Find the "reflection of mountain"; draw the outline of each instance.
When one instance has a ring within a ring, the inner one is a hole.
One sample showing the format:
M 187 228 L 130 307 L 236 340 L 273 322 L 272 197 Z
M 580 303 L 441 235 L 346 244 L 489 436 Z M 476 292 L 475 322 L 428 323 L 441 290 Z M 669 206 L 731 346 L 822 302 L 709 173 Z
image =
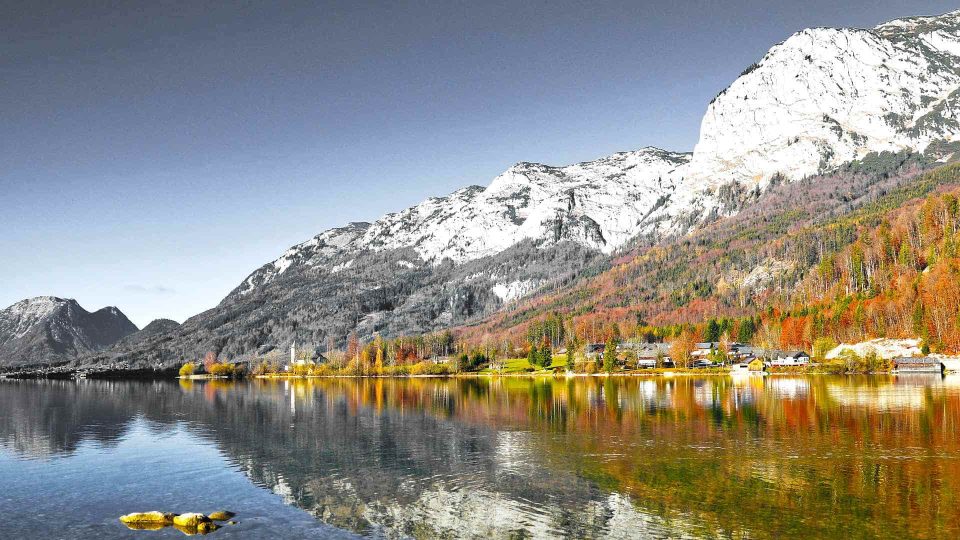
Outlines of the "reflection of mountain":
M 549 536 L 595 537 L 616 533 L 629 537 L 676 535 L 750 537 L 832 536 L 856 528 L 868 536 L 950 536 L 960 530 L 960 517 L 914 512 L 910 508 L 948 508 L 960 487 L 960 399 L 952 386 L 895 378 L 751 378 L 741 382 L 721 377 L 705 379 L 467 380 L 326 380 L 230 384 L 224 383 L 0 382 L 0 448 L 28 455 L 68 454 L 86 440 L 108 445 L 122 437 L 132 420 L 142 417 L 158 431 L 184 425 L 191 434 L 211 440 L 251 480 L 329 524 L 349 530 L 390 537 Z M 891 407 L 845 396 L 923 395 L 919 407 Z
M 80 384 L 70 381 L 47 380 L 32 381 L 0 380 L 0 448 L 13 450 L 16 454 L 37 457 L 50 457 L 75 451 L 81 442 L 90 441 L 112 446 L 126 430 L 134 415 L 129 409 L 130 402 L 139 394 L 137 384 L 100 381 L 92 381 Z
M 227 403 L 241 403 L 267 421 L 248 423 L 245 414 L 225 414 L 217 436 L 221 446 L 253 481 L 272 490 L 325 522 L 349 530 L 393 536 L 456 537 L 467 531 L 478 537 L 504 537 L 515 534 L 595 536 L 603 532 L 609 519 L 642 522 L 650 519 L 631 506 L 617 503 L 592 482 L 577 477 L 573 472 L 542 467 L 524 432 L 499 431 L 477 423 L 454 421 L 459 404 L 455 385 L 441 384 L 432 389 L 427 403 L 417 391 L 392 396 L 401 400 L 378 409 L 376 387 L 333 384 L 268 384 L 231 389 Z M 380 383 L 380 398 L 391 400 Z

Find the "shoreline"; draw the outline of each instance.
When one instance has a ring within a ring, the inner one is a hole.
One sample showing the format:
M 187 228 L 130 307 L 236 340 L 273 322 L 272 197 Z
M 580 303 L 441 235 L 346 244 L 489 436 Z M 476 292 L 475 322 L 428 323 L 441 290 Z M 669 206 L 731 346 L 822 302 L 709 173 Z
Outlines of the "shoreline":
M 0 373 L 0 379 L 11 380 L 45 379 L 50 380 L 77 380 L 81 379 L 104 380 L 172 380 L 193 381 L 254 379 L 265 380 L 330 379 L 365 379 L 464 378 L 548 378 L 555 379 L 627 377 L 651 378 L 658 377 L 723 376 L 739 378 L 773 376 L 843 375 L 933 375 L 960 374 L 960 370 L 946 370 L 939 372 L 896 372 L 892 370 L 847 372 L 839 373 L 822 370 L 780 370 L 757 372 L 735 372 L 725 369 L 671 368 L 615 372 L 582 373 L 564 372 L 520 372 L 506 373 L 484 372 L 469 372 L 438 374 L 320 374 L 312 375 L 285 373 L 234 376 L 201 374 L 182 376 L 171 370 L 121 370 L 87 371 L 78 370 L 66 371 L 28 371 Z

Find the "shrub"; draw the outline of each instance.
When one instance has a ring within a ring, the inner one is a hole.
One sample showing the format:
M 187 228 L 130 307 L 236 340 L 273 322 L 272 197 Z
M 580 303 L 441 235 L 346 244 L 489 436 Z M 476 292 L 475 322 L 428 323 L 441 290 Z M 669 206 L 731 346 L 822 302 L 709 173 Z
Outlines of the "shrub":
M 300 376 L 306 376 L 311 374 L 311 366 L 304 364 L 296 364 L 291 367 L 290 371 L 293 375 Z
M 183 364 L 179 370 L 179 376 L 188 376 L 193 375 L 196 369 L 196 365 L 192 363 L 188 362 L 188 363 Z
M 233 364 L 227 363 L 221 363 L 217 362 L 209 365 L 207 370 L 209 374 L 217 376 L 233 376 L 235 373 L 235 368 Z
M 266 361 L 262 361 L 253 368 L 252 373 L 255 375 L 264 375 L 276 373 L 278 369 L 276 365 Z

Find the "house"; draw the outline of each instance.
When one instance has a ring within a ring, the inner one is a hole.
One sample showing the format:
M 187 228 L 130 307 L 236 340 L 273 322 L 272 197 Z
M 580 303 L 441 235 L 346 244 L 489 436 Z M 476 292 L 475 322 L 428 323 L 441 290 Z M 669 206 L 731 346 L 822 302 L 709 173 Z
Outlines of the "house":
M 765 366 L 763 362 L 760 358 L 755 358 L 748 363 L 748 370 L 751 372 L 763 372 Z
M 669 349 L 670 345 L 666 343 L 639 343 L 630 349 L 635 350 L 638 368 L 656 368 L 658 365 L 663 366 L 672 365 L 669 356 Z
M 808 364 L 810 360 L 810 355 L 803 351 L 795 350 L 793 351 L 772 351 L 768 365 L 773 366 L 804 366 Z
M 731 360 L 748 360 L 754 357 L 754 348 L 746 344 L 738 342 L 731 342 L 727 343 L 717 342 L 703 342 L 695 344 L 695 349 L 690 353 L 694 359 L 698 359 L 710 357 L 715 351 L 726 350 L 726 357 Z
M 290 354 L 290 361 L 286 369 L 288 370 L 294 366 L 311 366 L 328 362 L 327 359 L 322 353 L 320 347 L 315 347 L 312 349 L 300 350 L 301 353 L 310 352 L 309 356 L 306 354 L 300 354 L 298 359 L 298 350 L 295 343 L 291 345 Z
M 585 346 L 585 354 L 586 358 L 591 359 L 596 359 L 600 357 L 604 352 L 605 348 L 605 344 L 601 343 L 590 343 Z
M 926 357 L 901 357 L 893 360 L 894 372 L 899 373 L 921 372 L 938 373 L 942 372 L 942 363 L 937 359 Z
M 743 343 L 731 343 L 728 357 L 732 360 L 738 360 L 744 362 L 748 362 L 755 358 L 763 356 L 763 350 Z
M 699 359 L 704 358 L 711 354 L 715 350 L 719 348 L 719 342 L 702 342 L 700 343 L 696 343 L 694 349 L 691 353 L 691 357 L 695 359 Z

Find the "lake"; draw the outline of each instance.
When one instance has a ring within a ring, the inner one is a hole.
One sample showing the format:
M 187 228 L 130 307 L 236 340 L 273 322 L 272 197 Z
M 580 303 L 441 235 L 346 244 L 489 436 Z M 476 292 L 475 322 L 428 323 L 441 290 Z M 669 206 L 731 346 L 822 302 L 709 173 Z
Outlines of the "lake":
M 183 535 L 174 529 L 130 531 L 116 518 L 131 511 L 235 511 L 237 523 L 211 533 L 222 538 L 471 538 L 960 538 L 960 376 L 915 375 L 846 377 L 808 376 L 408 379 L 324 379 L 248 382 L 0 381 L 0 538 L 165 538 Z

